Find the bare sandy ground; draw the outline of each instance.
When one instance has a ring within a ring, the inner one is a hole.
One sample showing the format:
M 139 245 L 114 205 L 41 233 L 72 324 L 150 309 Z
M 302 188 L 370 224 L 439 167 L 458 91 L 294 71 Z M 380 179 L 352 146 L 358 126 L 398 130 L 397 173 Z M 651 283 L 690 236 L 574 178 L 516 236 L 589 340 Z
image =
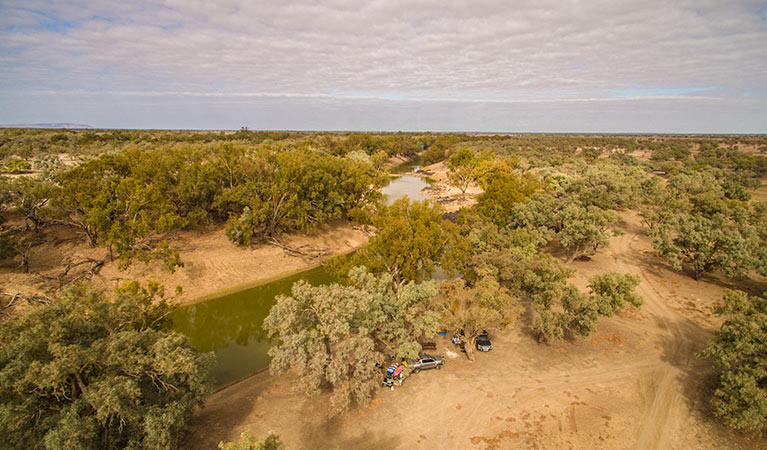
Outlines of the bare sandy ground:
M 383 388 L 374 403 L 328 420 L 328 395 L 308 398 L 293 391 L 295 377 L 258 374 L 212 395 L 204 408 L 194 419 L 184 448 L 209 450 L 222 440 L 236 440 L 243 430 L 262 437 L 270 430 L 278 432 L 289 448 L 318 449 L 344 448 L 381 449 L 393 448 L 464 449 L 546 448 L 667 449 L 764 448 L 764 443 L 750 441 L 727 430 L 713 417 L 708 402 L 712 392 L 712 372 L 709 362 L 695 358 L 721 322 L 711 311 L 729 284 L 715 278 L 699 281 L 673 271 L 655 255 L 635 213 L 626 213 L 621 228 L 627 233 L 611 239 L 611 246 L 590 260 L 571 264 L 578 272 L 572 281 L 584 287 L 589 276 L 611 270 L 637 274 L 643 280 L 638 289 L 645 303 L 641 309 L 632 308 L 612 318 L 600 320 L 598 333 L 587 339 L 550 345 L 539 345 L 530 334 L 530 316 L 524 316 L 512 329 L 493 335 L 494 351 L 479 355 L 473 364 L 455 351 L 446 339 L 438 342 L 440 353 L 449 357 L 444 369 L 416 374 L 394 392 Z M 741 286 L 751 290 L 765 289 L 764 283 Z
M 445 212 L 453 212 L 457 211 L 462 207 L 468 207 L 476 203 L 476 196 L 480 194 L 483 190 L 477 184 L 473 183 L 469 186 L 464 194 L 456 187 L 450 185 L 448 177 L 448 168 L 445 162 L 440 162 L 422 168 L 426 171 L 416 175 L 429 178 L 433 181 L 431 185 L 422 190 L 427 195 L 435 202 L 442 205 Z
M 228 241 L 222 226 L 172 234 L 169 242 L 172 247 L 178 249 L 184 266 L 171 273 L 157 260 L 147 265 L 141 262 L 135 262 L 126 270 L 120 270 L 118 261 L 108 262 L 92 280 L 95 285 L 110 289 L 127 280 L 156 280 L 165 287 L 168 294 L 172 294 L 177 285 L 182 288 L 182 294 L 179 298 L 180 303 L 189 303 L 228 291 L 238 290 L 247 286 L 274 279 L 318 265 L 327 257 L 351 251 L 365 244 L 369 236 L 362 231 L 351 227 L 348 223 L 338 221 L 320 230 L 315 234 L 293 234 L 282 236 L 279 241 L 289 250 L 279 246 L 264 244 L 248 247 L 239 247 Z M 60 229 L 51 232 L 53 240 L 33 250 L 30 260 L 31 274 L 20 273 L 14 263 L 6 261 L 0 268 L 0 285 L 3 291 L 31 294 L 45 291 L 51 284 L 51 280 L 45 280 L 43 276 L 54 276 L 62 271 L 68 258 L 76 255 L 78 259 L 88 257 L 99 259 L 104 257 L 106 250 L 102 248 L 89 248 L 81 238 L 69 231 Z

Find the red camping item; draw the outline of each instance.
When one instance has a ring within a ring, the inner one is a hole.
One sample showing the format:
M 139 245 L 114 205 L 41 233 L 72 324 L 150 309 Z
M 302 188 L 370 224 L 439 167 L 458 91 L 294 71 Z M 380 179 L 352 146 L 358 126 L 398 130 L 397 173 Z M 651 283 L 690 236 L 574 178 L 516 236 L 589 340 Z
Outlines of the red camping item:
M 397 377 L 401 374 L 404 369 L 404 366 L 400 365 L 392 372 L 391 376 L 393 377 Z

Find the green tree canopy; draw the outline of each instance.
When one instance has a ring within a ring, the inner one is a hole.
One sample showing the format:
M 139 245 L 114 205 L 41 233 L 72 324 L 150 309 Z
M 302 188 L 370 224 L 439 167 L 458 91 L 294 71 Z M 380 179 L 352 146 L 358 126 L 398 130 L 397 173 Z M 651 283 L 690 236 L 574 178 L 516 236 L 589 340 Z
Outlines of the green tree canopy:
M 79 285 L 64 292 L 52 305 L 40 308 L 20 318 L 0 324 L 0 432 L 8 445 L 14 448 L 86 449 L 173 448 L 193 410 L 201 405 L 210 387 L 208 371 L 212 363 L 212 355 L 200 355 L 189 343 L 186 337 L 167 331 L 169 307 L 157 285 L 142 287 L 134 282 L 119 288 L 112 299 L 107 299 L 102 292 Z
M 716 309 L 716 313 L 726 319 L 716 336 L 699 356 L 711 359 L 719 372 L 719 384 L 714 393 L 713 404 L 716 413 L 728 426 L 761 436 L 767 429 L 767 297 L 752 297 L 741 291 L 727 290 L 724 295 L 724 305 Z
M 368 245 L 355 253 L 351 258 L 351 265 L 365 265 L 372 271 L 378 273 L 390 273 L 396 291 L 408 281 L 420 281 L 430 278 L 438 264 L 457 242 L 459 236 L 457 226 L 443 219 L 441 207 L 428 201 L 412 202 L 405 196 L 388 206 L 381 206 L 371 220 L 372 224 L 377 230 L 376 235 L 371 238 Z
M 635 276 L 610 273 L 596 276 L 590 281 L 591 295 L 585 295 L 567 281 L 574 271 L 564 266 L 554 257 L 546 253 L 538 252 L 534 238 L 520 234 L 520 230 L 500 230 L 492 224 L 485 224 L 469 232 L 467 237 L 471 250 L 467 252 L 467 262 L 462 271 L 470 281 L 474 281 L 489 276 L 515 296 L 530 300 L 534 314 L 533 329 L 541 341 L 551 341 L 568 337 L 587 336 L 595 330 L 599 315 L 610 316 L 616 310 L 631 304 L 639 306 L 642 300 L 633 292 L 639 281 Z
M 506 288 L 502 287 L 494 277 L 485 275 L 474 286 L 468 287 L 464 279 L 460 279 L 446 283 L 442 286 L 441 294 L 436 301 L 436 308 L 441 314 L 441 324 L 456 335 L 462 330 L 465 343 L 465 348 L 467 356 L 470 360 L 474 360 L 473 353 L 476 338 L 485 330 L 499 330 L 512 325 L 519 315 L 521 311 L 518 298 L 512 296 Z
M 270 434 L 263 440 L 258 440 L 245 432 L 242 433 L 239 441 L 225 443 L 221 441 L 217 447 L 221 450 L 280 450 L 285 447 L 277 434 Z
M 568 202 L 556 215 L 555 221 L 563 226 L 557 234 L 561 246 L 570 251 L 570 261 L 580 256 L 592 255 L 600 248 L 609 247 L 609 227 L 618 221 L 618 216 L 614 211 L 602 209 L 596 205 L 584 206 L 577 202 Z
M 571 260 L 577 257 L 592 255 L 600 248 L 609 246 L 610 226 L 618 221 L 618 216 L 614 211 L 591 204 L 584 204 L 576 198 L 564 196 L 559 197 L 543 192 L 536 192 L 524 201 L 514 204 L 510 209 L 508 225 L 514 228 L 524 228 L 546 242 L 558 237 L 559 244 L 569 252 Z
M 475 180 L 475 170 L 480 161 L 479 157 L 471 150 L 467 148 L 461 148 L 453 153 L 448 160 L 448 167 L 450 171 L 449 175 L 449 180 L 453 185 L 458 187 L 464 195 L 471 182 Z
M 476 168 L 476 177 L 484 191 L 479 197 L 475 207 L 477 212 L 493 221 L 497 225 L 503 227 L 509 223 L 512 209 L 515 204 L 523 201 L 541 187 L 540 183 L 533 177 L 527 174 L 521 176 L 516 174 L 511 166 L 502 161 L 485 161 Z
M 589 282 L 590 295 L 584 294 L 571 285 L 567 284 L 546 297 L 546 302 L 535 302 L 534 307 L 537 313 L 533 327 L 540 340 L 548 342 L 557 340 L 567 337 L 585 337 L 596 331 L 597 321 L 600 316 L 611 317 L 615 311 L 624 308 L 630 304 L 636 307 L 641 307 L 642 299 L 635 292 L 635 288 L 640 282 L 639 278 L 629 274 L 620 274 L 611 272 L 592 277 Z
M 437 332 L 438 315 L 429 309 L 430 299 L 436 295 L 437 289 L 433 282 L 413 283 L 404 284 L 397 296 L 393 290 L 392 277 L 387 273 L 376 276 L 371 274 L 364 268 L 354 268 L 349 275 L 351 286 L 344 286 L 336 284 L 313 287 L 304 282 L 298 282 L 293 287 L 291 296 L 280 296 L 264 322 L 264 328 L 278 341 L 269 351 L 272 372 L 277 373 L 295 370 L 299 373 L 299 389 L 309 395 L 317 394 L 325 383 L 333 387 L 332 399 L 333 413 L 340 413 L 355 403 L 362 404 L 369 402 L 380 385 L 382 374 L 379 367 L 387 353 L 402 358 L 416 358 L 421 348 L 418 340 L 431 337 Z
M 730 278 L 743 276 L 747 270 L 754 268 L 758 263 L 758 237 L 754 229 L 746 223 L 733 220 L 719 213 L 709 217 L 683 213 L 674 215 L 665 221 L 657 224 L 650 231 L 653 241 L 653 246 L 659 254 L 667 259 L 676 270 L 681 270 L 686 263 L 692 268 L 694 278 L 698 279 L 704 274 L 720 270 Z

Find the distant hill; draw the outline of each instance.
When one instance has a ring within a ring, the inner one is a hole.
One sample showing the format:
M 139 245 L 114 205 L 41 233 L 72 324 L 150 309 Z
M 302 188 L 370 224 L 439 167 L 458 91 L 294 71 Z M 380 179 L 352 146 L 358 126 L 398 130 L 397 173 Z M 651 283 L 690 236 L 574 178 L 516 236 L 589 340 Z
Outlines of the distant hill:
M 90 129 L 95 127 L 86 124 L 64 123 L 36 123 L 34 124 L 0 124 L 0 128 L 39 128 L 62 129 Z

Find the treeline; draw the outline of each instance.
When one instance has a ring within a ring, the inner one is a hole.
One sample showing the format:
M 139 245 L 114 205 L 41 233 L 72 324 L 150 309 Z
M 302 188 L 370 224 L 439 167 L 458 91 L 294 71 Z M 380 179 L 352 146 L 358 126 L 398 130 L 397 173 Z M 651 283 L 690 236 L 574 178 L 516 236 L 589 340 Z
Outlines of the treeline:
M 435 150 L 443 149 L 455 142 L 472 140 L 478 138 L 464 134 L 412 133 L 393 133 L 305 132 L 289 131 L 252 131 L 244 128 L 238 131 L 181 131 L 159 130 L 49 130 L 27 129 L 0 129 L 0 160 L 6 161 L 17 157 L 30 161 L 42 155 L 53 155 L 61 153 L 90 156 L 132 148 L 153 148 L 180 145 L 195 146 L 222 143 L 249 145 L 278 144 L 282 147 L 297 148 L 321 148 L 336 156 L 343 156 L 353 151 L 363 151 L 371 155 L 382 151 L 389 156 L 398 155 L 409 157 L 437 145 Z
M 505 149 L 497 146 L 478 150 L 468 147 L 457 149 L 448 159 L 450 182 L 463 191 L 473 182 L 483 188 L 475 209 L 499 226 L 527 229 L 545 244 L 553 243 L 562 247 L 572 259 L 585 256 L 608 244 L 613 224 L 618 221 L 617 211 L 633 209 L 640 211 L 653 241 L 654 248 L 678 270 L 689 270 L 696 279 L 706 274 L 719 273 L 734 279 L 767 272 L 766 242 L 767 202 L 751 200 L 753 191 L 761 186 L 767 164 L 767 156 L 736 150 L 731 138 L 723 138 L 718 142 L 676 138 L 648 142 L 654 151 L 648 160 L 639 160 L 624 149 L 596 157 L 585 150 L 565 157 L 562 152 L 534 152 L 530 149 Z M 701 147 L 693 153 L 693 146 Z
M 232 144 L 218 144 L 209 146 L 177 147 L 155 150 L 133 149 L 104 154 L 71 168 L 37 177 L 20 177 L 0 180 L 3 184 L 2 208 L 17 211 L 23 218 L 21 225 L 6 227 L 0 237 L 0 252 L 5 256 L 20 255 L 22 268 L 27 269 L 30 248 L 42 241 L 46 225 L 63 224 L 81 231 L 91 246 L 102 245 L 127 265 L 135 258 L 145 261 L 159 256 L 172 268 L 180 263 L 177 253 L 162 240 L 171 231 L 192 228 L 211 223 L 227 223 L 226 233 L 235 243 L 246 244 L 259 239 L 266 239 L 287 231 L 311 231 L 333 219 L 353 216 L 378 199 L 380 187 L 387 179 L 369 164 L 358 159 L 336 157 L 318 149 L 286 149 L 268 146 L 251 147 Z
M 17 164 L 22 160 L 34 168 L 34 160 L 45 155 L 68 154 L 72 156 L 88 157 L 129 148 L 154 148 L 178 145 L 201 145 L 228 143 L 248 145 L 277 144 L 283 147 L 296 147 L 321 148 L 337 156 L 342 156 L 354 151 L 361 151 L 371 155 L 382 152 L 388 156 L 401 155 L 408 157 L 420 154 L 426 164 L 445 159 L 451 151 L 461 146 L 470 146 L 476 150 L 489 149 L 502 156 L 513 154 L 524 157 L 534 164 L 539 158 L 559 165 L 577 155 L 592 159 L 618 152 L 648 151 L 656 161 L 683 158 L 697 152 L 703 153 L 705 159 L 712 151 L 741 153 L 748 159 L 749 155 L 767 153 L 767 137 L 758 135 L 728 136 L 676 135 L 664 136 L 523 134 L 494 135 L 453 133 L 382 133 L 267 131 L 253 131 L 243 128 L 238 131 L 105 130 L 0 129 L 0 167 Z M 745 164 L 764 164 L 754 161 Z

